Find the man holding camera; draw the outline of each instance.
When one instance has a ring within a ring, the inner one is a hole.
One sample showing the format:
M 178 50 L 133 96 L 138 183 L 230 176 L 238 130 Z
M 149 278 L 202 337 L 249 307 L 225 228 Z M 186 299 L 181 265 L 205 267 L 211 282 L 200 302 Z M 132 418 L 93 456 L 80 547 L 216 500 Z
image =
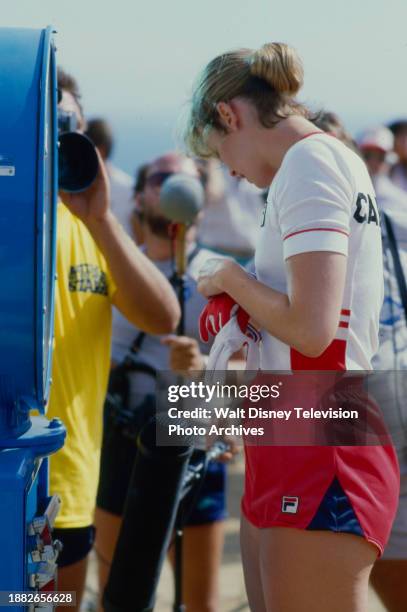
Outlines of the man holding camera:
M 99 168 L 97 176 L 90 187 L 81 193 L 60 192 L 62 202 L 58 202 L 57 279 L 55 318 L 55 344 L 53 358 L 53 382 L 48 410 L 48 418 L 61 417 L 67 429 L 67 438 L 64 448 L 50 459 L 50 491 L 60 495 L 62 503 L 55 525 L 54 537 L 62 541 L 64 547 L 59 559 L 59 590 L 76 591 L 76 609 L 79 610 L 86 577 L 87 556 L 92 546 L 94 533 L 93 523 L 102 433 L 102 410 L 107 384 L 110 362 L 111 306 L 115 305 L 132 323 L 149 333 L 167 333 L 173 331 L 177 324 L 180 312 L 176 297 L 169 283 L 126 234 L 110 211 L 108 180 L 102 159 L 98 153 Z M 58 79 L 60 98 L 58 108 L 66 131 L 67 119 L 73 126 L 76 122 L 76 131 L 82 132 L 85 126 L 77 84 L 71 76 L 59 70 Z
M 196 226 L 193 222 L 186 232 L 186 246 L 187 271 L 184 290 L 185 306 L 185 328 L 183 336 L 148 334 L 142 333 L 115 311 L 113 320 L 112 369 L 110 391 L 105 409 L 106 426 L 103 438 L 100 478 L 95 519 L 97 530 L 95 547 L 99 563 L 99 589 L 102 596 L 107 581 L 117 539 L 121 528 L 123 511 L 137 449 L 134 438 L 141 427 L 155 412 L 156 372 L 167 370 L 184 373 L 200 371 L 204 368 L 204 358 L 200 350 L 208 349 L 199 340 L 198 318 L 206 302 L 196 289 L 197 273 L 207 260 L 215 255 L 212 251 L 198 247 L 195 241 Z M 210 462 L 207 474 L 187 522 L 184 534 L 183 595 L 186 607 L 196 612 L 219 609 L 218 581 L 223 543 L 223 520 L 225 516 L 225 467 L 217 462 Z M 174 267 L 172 256 L 171 222 L 160 210 L 160 195 L 163 184 L 173 175 L 199 178 L 197 166 L 192 160 L 176 153 L 168 153 L 143 167 L 137 179 L 137 208 L 144 237 L 143 249 L 146 255 L 167 278 L 171 279 Z M 115 402 L 114 383 L 123 379 L 123 374 L 127 379 L 120 406 Z M 132 415 L 130 423 L 123 423 L 124 413 Z M 135 433 L 129 436 L 129 430 Z

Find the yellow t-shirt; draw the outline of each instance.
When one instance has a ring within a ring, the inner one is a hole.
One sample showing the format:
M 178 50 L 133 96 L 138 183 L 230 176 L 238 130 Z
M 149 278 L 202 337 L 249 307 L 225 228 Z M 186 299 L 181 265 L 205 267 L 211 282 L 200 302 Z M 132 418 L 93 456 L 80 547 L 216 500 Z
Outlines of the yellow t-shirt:
M 47 414 L 47 418 L 59 417 L 66 425 L 67 435 L 64 447 L 50 458 L 50 494 L 58 493 L 63 501 L 55 525 L 60 528 L 84 527 L 92 524 L 98 482 L 103 420 L 103 406 L 107 385 L 110 361 L 111 321 L 111 300 L 116 289 L 112 280 L 105 260 L 84 224 L 69 211 L 63 204 L 59 202 L 57 220 L 57 278 L 55 313 L 55 339 L 53 357 L 51 394 Z

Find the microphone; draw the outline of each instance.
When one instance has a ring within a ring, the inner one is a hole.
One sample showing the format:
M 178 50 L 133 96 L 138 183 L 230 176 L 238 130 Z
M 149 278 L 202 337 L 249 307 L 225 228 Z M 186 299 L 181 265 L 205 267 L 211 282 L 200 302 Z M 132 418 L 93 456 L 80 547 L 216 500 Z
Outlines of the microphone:
M 161 188 L 159 205 L 163 215 L 175 223 L 188 225 L 193 223 L 204 204 L 205 193 L 202 185 L 199 179 L 185 174 L 174 174 L 165 180 Z
M 177 332 L 180 336 L 184 334 L 185 306 L 184 278 L 187 268 L 186 245 L 186 234 L 188 226 L 193 223 L 204 204 L 205 194 L 203 186 L 198 178 L 185 174 L 173 174 L 164 181 L 160 193 L 159 207 L 162 213 L 165 217 L 173 222 L 174 226 L 173 236 L 175 245 L 175 274 L 173 278 L 173 283 L 176 288 L 181 308 L 181 318 Z

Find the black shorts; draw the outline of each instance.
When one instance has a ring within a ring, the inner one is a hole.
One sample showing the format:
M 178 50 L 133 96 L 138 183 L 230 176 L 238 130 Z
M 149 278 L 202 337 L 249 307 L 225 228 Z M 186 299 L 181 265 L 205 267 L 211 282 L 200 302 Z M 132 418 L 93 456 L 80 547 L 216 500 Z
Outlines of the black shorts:
M 93 546 L 95 535 L 95 527 L 93 525 L 89 526 L 76 528 L 57 528 L 53 529 L 53 539 L 61 541 L 64 547 L 58 557 L 58 567 L 64 567 L 76 563 L 86 558 Z
M 111 408 L 107 401 L 105 404 L 103 436 L 101 452 L 100 471 L 97 498 L 97 506 L 102 509 L 118 516 L 122 515 L 128 487 L 137 451 L 136 438 L 137 434 L 141 429 L 155 414 L 155 404 L 146 401 L 138 410 L 133 412 L 132 427 L 130 428 L 123 424 Z M 127 434 L 131 429 L 132 435 Z
M 113 425 L 109 415 L 105 413 L 105 423 L 101 455 L 100 473 L 97 497 L 97 507 L 118 516 L 122 516 L 132 471 L 137 452 L 136 441 L 123 434 L 121 427 Z M 225 492 L 226 470 L 224 464 L 217 462 L 212 462 L 209 466 L 201 488 L 195 500 L 191 512 L 187 513 L 186 525 L 201 525 L 224 519 L 226 515 L 226 497 Z M 141 411 L 139 417 L 140 423 L 144 423 L 151 417 L 152 413 L 146 406 L 144 415 Z

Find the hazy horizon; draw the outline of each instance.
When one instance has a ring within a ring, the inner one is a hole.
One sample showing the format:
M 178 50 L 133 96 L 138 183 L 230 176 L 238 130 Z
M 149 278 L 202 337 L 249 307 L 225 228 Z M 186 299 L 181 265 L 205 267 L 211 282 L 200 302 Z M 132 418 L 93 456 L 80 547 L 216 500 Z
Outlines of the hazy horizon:
M 245 0 L 204 0 L 178 0 L 174 3 L 147 3 L 142 0 L 121 0 L 103 4 L 95 0 L 71 0 L 67 2 L 20 0 L 11 3 L 0 0 L 3 10 L 2 26 L 42 28 L 50 24 L 56 28 L 57 62 L 77 78 L 83 94 L 83 103 L 87 116 L 105 116 L 113 125 L 117 141 L 115 161 L 129 172 L 142 161 L 173 147 L 174 125 L 191 92 L 191 86 L 200 69 L 215 55 L 237 47 L 257 48 L 270 40 L 287 42 L 296 48 L 304 63 L 305 83 L 299 98 L 312 108 L 336 111 L 352 134 L 371 125 L 407 114 L 407 81 L 405 77 L 407 61 L 407 2 L 403 0 L 372 0 L 368 3 L 345 0 L 339 3 L 329 3 L 325 0 L 294 0 L 287 4 L 274 0 L 256 0 L 250 3 Z

